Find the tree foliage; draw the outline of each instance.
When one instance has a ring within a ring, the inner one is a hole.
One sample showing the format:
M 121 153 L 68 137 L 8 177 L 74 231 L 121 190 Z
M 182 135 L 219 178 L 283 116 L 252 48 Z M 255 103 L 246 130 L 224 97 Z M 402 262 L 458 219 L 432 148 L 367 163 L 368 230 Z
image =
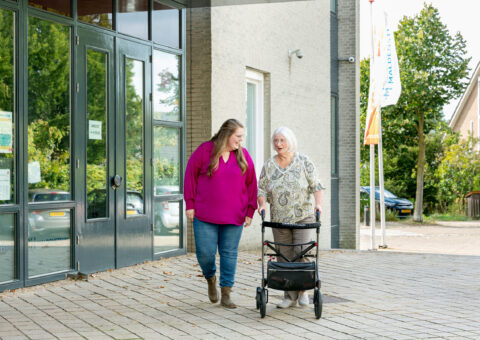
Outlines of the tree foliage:
M 463 203 L 467 193 L 473 190 L 480 190 L 480 153 L 477 148 L 479 141 L 471 136 L 467 139 L 459 141 L 456 135 L 456 142 L 451 144 L 446 148 L 444 157 L 436 170 L 436 179 L 439 184 L 438 197 L 440 204 L 440 208 L 444 211 L 448 210 L 448 205 L 453 203 L 458 200 Z
M 402 93 L 396 105 L 382 108 L 382 121 L 386 184 L 395 184 L 399 194 L 405 193 L 407 197 L 416 196 L 416 219 L 423 212 L 424 185 L 429 180 L 424 180 L 426 172 L 430 175 L 435 171 L 435 161 L 442 136 L 443 106 L 453 99 L 461 95 L 467 85 L 468 63 L 470 59 L 466 57 L 466 43 L 459 32 L 452 36 L 445 25 L 441 22 L 438 10 L 432 6 L 425 4 L 420 13 L 411 18 L 405 17 L 401 20 L 395 35 L 402 87 Z M 361 108 L 364 117 L 367 105 L 369 78 L 369 61 L 365 60 L 361 62 Z M 365 147 L 362 153 L 363 162 L 368 161 L 368 151 Z M 411 175 L 416 179 L 415 187 L 412 184 Z M 429 200 L 436 196 L 428 193 Z

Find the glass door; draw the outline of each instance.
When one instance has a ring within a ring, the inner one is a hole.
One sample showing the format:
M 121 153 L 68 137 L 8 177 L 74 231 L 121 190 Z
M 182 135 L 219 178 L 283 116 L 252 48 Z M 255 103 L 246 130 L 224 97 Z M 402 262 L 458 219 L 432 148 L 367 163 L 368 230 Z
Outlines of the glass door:
M 115 192 L 112 184 L 112 179 L 115 175 L 115 146 L 114 87 L 114 50 L 113 37 L 80 28 L 78 32 L 77 64 L 78 85 L 77 116 L 75 128 L 84 133 L 77 133 L 78 160 L 76 165 L 77 177 L 77 197 L 82 207 L 77 215 L 77 236 L 76 240 L 78 253 L 77 262 L 77 270 L 86 273 L 115 267 Z
M 116 209 L 117 240 L 116 245 L 117 267 L 127 266 L 152 259 L 152 240 L 151 203 L 151 159 L 146 160 L 146 155 L 151 155 L 151 126 L 145 122 L 151 122 L 151 106 L 150 102 L 151 86 L 146 86 L 151 83 L 151 66 L 150 61 L 151 47 L 130 41 L 117 39 L 117 71 L 118 77 L 116 139 L 115 147 L 116 159 L 116 174 L 115 179 Z

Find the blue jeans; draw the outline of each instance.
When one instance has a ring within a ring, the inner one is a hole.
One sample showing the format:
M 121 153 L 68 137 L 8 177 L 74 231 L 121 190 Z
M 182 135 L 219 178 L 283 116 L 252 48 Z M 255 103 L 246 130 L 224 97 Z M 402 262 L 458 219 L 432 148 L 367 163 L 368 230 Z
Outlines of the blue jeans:
M 202 270 L 203 274 L 207 279 L 215 275 L 216 271 L 216 260 L 217 246 L 220 257 L 220 287 L 232 287 L 234 284 L 237 261 L 239 243 L 243 230 L 243 226 L 219 224 L 215 224 L 204 222 L 194 218 L 193 225 L 196 249 L 196 254 L 198 262 Z

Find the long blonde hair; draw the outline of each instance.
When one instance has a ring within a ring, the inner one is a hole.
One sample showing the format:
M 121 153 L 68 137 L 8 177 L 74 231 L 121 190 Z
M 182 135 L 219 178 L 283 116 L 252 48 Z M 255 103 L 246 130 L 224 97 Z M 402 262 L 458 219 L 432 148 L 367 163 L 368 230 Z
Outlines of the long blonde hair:
M 218 169 L 219 161 L 222 153 L 227 146 L 228 140 L 235 132 L 239 128 L 245 128 L 238 120 L 234 119 L 227 119 L 222 125 L 219 130 L 210 140 L 214 143 L 214 147 L 212 151 L 211 160 L 209 165 L 207 175 L 211 176 L 213 172 Z M 241 169 L 243 175 L 247 169 L 248 165 L 243 152 L 243 148 L 241 146 L 236 150 L 234 150 L 236 157 L 237 162 Z

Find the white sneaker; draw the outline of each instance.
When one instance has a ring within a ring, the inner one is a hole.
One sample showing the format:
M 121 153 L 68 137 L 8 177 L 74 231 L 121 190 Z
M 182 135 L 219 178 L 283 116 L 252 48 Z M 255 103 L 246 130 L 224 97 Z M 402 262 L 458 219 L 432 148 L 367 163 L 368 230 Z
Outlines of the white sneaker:
M 296 301 L 292 301 L 292 300 L 288 298 L 284 298 L 283 301 L 277 304 L 277 308 L 288 308 L 296 305 Z
M 309 297 L 307 293 L 300 293 L 299 295 L 298 302 L 300 306 L 308 306 L 309 304 Z

